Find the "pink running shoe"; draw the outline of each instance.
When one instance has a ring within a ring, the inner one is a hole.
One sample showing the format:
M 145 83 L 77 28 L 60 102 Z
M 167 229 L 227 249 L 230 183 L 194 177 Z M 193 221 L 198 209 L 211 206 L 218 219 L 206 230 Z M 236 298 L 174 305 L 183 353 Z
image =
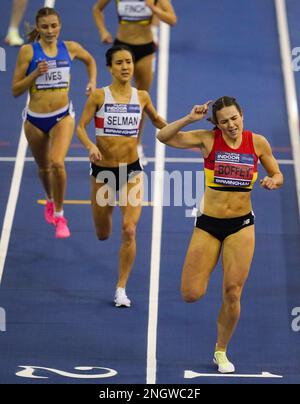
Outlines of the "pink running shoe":
M 48 201 L 47 199 L 46 203 L 44 213 L 45 220 L 50 224 L 54 224 L 54 202 Z
M 69 229 L 67 225 L 67 220 L 63 217 L 55 217 L 54 219 L 54 223 L 56 227 L 56 238 L 66 238 L 70 237 L 71 234 Z

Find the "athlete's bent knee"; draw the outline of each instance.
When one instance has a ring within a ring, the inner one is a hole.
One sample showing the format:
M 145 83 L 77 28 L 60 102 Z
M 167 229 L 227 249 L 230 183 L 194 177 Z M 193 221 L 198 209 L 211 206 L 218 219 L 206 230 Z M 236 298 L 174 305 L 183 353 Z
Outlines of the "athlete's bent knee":
M 129 242 L 133 242 L 135 239 L 136 232 L 136 228 L 135 225 L 129 224 L 124 224 L 122 230 L 122 236 L 124 241 Z
M 181 292 L 183 300 L 187 303 L 193 303 L 201 299 L 205 296 L 206 290 L 198 290 L 191 288 L 182 288 Z
M 65 169 L 64 161 L 54 160 L 52 160 L 51 163 L 51 167 L 52 171 L 57 172 L 58 172 Z
M 104 241 L 109 239 L 110 237 L 110 233 L 101 232 L 97 232 L 97 237 L 99 241 Z
M 40 168 L 38 169 L 39 175 L 45 176 L 43 175 L 49 175 L 51 171 L 50 167 L 46 167 L 48 168 Z
M 227 304 L 232 305 L 239 303 L 241 296 L 242 288 L 238 286 L 233 286 L 226 288 L 226 289 L 224 293 L 224 300 Z

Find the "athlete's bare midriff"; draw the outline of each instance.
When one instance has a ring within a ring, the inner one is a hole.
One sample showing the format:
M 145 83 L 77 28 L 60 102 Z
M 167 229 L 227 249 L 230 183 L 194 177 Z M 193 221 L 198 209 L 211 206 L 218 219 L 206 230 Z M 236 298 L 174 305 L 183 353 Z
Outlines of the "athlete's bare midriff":
M 97 136 L 96 141 L 97 146 L 101 152 L 102 158 L 97 165 L 101 167 L 118 167 L 119 164 L 130 164 L 138 160 L 137 147 L 137 138 L 128 138 L 124 136 L 102 136 Z
M 153 41 L 153 37 L 151 29 L 151 25 L 144 25 L 136 23 L 127 23 L 125 24 L 120 24 L 118 30 L 117 35 L 117 39 L 123 42 L 133 45 L 141 45 L 149 43 Z
M 212 189 L 213 188 L 206 187 L 204 199 L 203 213 L 209 216 L 217 218 L 232 218 L 246 215 L 252 210 L 251 197 L 251 192 L 234 192 L 220 191 Z
M 32 112 L 41 113 L 50 113 L 62 108 L 69 103 L 68 91 L 64 90 L 47 90 L 43 91 L 39 91 L 31 94 L 30 97 L 29 108 Z

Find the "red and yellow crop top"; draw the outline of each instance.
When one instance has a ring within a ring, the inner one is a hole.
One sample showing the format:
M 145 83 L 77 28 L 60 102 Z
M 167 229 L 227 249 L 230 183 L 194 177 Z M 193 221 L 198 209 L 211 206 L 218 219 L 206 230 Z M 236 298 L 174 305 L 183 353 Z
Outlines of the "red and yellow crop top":
M 238 149 L 233 149 L 227 145 L 223 138 L 221 130 L 218 129 L 214 131 L 215 135 L 213 148 L 207 158 L 204 159 L 205 176 L 206 186 L 219 191 L 228 191 L 247 192 L 251 191 L 258 175 L 257 171 L 258 157 L 255 152 L 253 141 L 253 135 L 251 131 L 243 131 L 243 137 L 241 145 Z

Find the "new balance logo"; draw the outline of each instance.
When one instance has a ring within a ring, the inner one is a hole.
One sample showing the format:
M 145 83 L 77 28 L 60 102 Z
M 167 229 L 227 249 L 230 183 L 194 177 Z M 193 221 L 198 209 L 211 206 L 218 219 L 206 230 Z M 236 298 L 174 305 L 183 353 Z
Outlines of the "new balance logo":
M 136 174 L 137 172 L 133 170 L 131 170 L 128 174 L 128 179 L 133 178 Z

